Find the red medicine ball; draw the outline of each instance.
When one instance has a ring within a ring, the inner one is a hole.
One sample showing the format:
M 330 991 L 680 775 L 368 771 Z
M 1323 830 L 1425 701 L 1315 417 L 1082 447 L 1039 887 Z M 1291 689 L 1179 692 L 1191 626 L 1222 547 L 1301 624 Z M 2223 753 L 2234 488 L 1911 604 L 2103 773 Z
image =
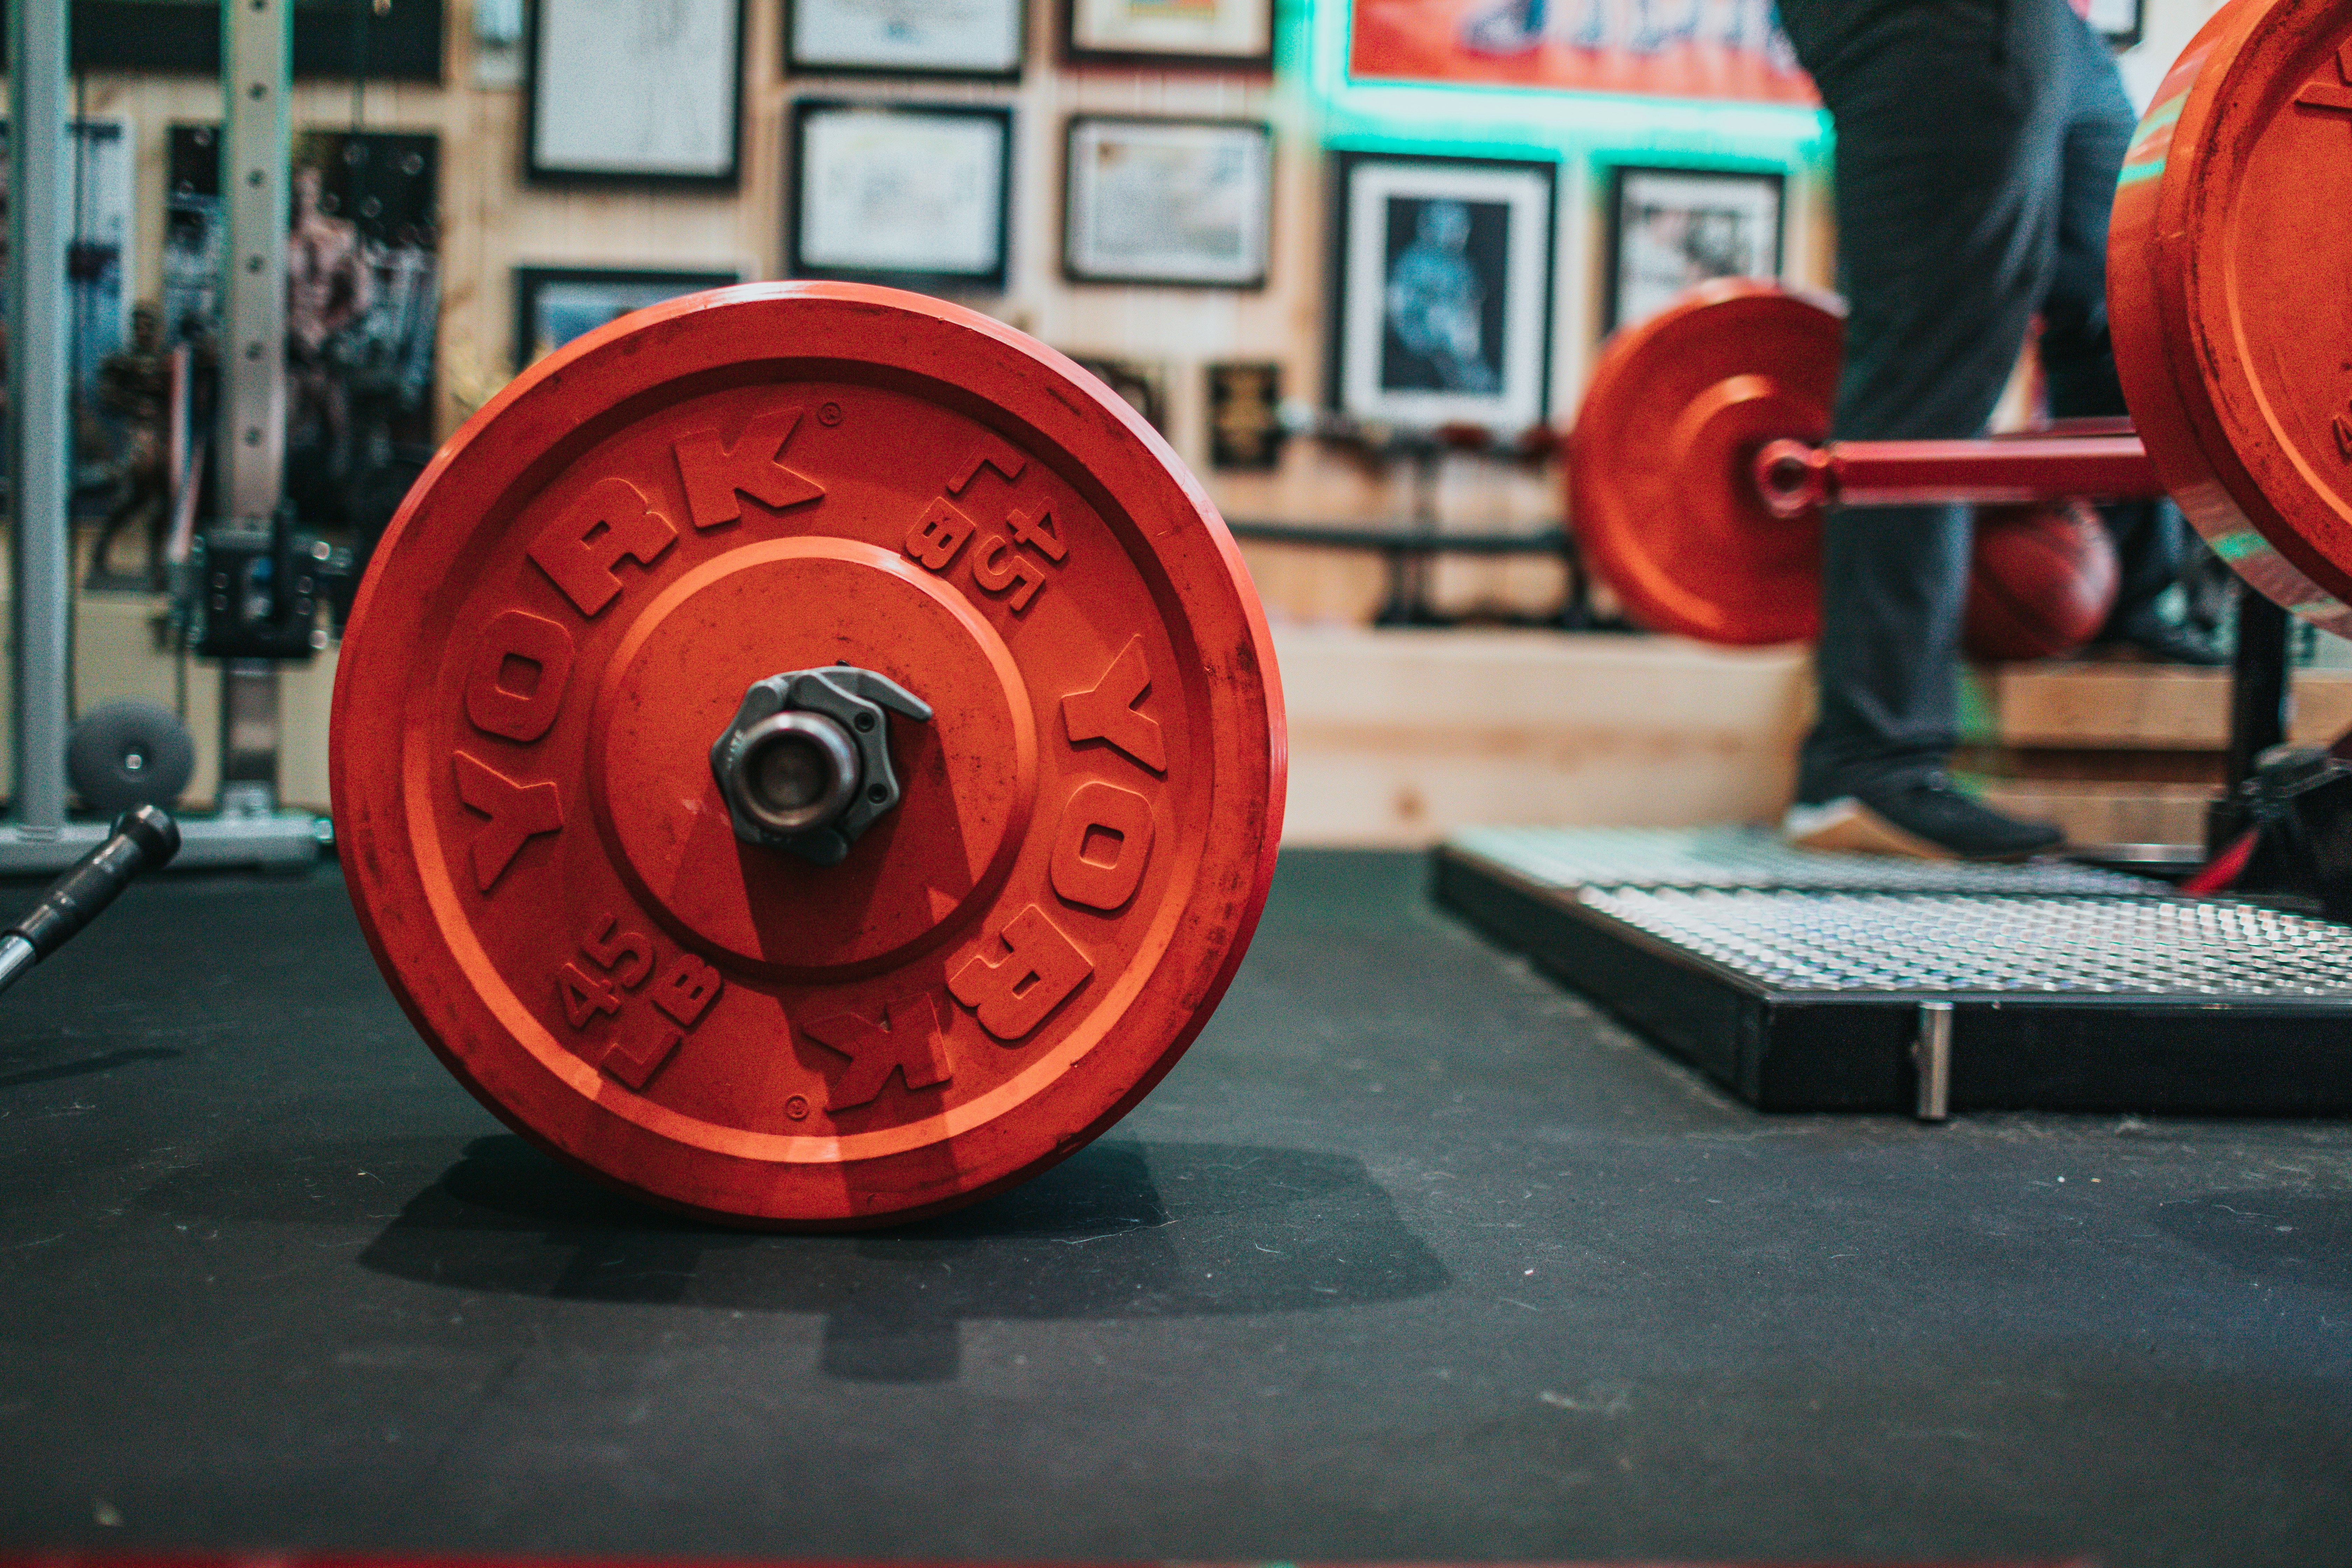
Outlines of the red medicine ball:
M 2097 633 L 2112 609 L 2118 587 L 2119 564 L 2111 537 L 2095 510 L 2084 501 L 1978 508 L 1972 568 L 1962 638 L 1967 655 L 1983 662 L 2059 658 L 2083 647 Z

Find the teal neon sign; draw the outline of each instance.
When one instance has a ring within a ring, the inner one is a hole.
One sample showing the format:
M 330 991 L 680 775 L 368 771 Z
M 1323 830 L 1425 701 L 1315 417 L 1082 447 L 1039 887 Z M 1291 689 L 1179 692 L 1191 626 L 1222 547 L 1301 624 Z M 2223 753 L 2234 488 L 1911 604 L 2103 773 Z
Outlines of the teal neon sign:
M 1802 167 L 1824 163 L 1831 143 L 1826 116 L 1817 110 L 1784 104 L 1613 95 L 1486 85 L 1351 81 L 1347 73 L 1351 0 L 1278 0 L 1276 60 L 1278 79 L 1318 139 L 1328 145 L 1467 156 L 1590 156 L 1609 162 Z

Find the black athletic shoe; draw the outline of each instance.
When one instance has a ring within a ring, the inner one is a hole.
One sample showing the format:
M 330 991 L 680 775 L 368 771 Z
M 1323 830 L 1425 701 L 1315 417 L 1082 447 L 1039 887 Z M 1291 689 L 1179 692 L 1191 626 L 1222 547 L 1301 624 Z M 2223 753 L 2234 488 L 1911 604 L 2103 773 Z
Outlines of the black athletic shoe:
M 2066 837 L 2056 825 L 2011 818 L 1960 793 L 1945 775 L 1935 774 L 1871 788 L 1820 805 L 1792 805 L 1783 823 L 1784 837 L 1801 848 L 1907 856 L 1927 859 L 2021 860 L 2058 848 Z
M 2230 658 L 2214 644 L 2194 629 L 2170 622 L 2151 612 L 2137 616 L 2099 646 L 2131 650 L 2153 663 L 2210 668 L 2228 664 Z

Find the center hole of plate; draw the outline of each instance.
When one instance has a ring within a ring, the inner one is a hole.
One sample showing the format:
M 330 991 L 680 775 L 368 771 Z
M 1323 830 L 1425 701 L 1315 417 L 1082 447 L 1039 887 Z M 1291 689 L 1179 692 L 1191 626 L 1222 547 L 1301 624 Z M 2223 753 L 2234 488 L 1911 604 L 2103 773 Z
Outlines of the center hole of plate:
M 835 785 L 836 773 L 824 751 L 804 734 L 788 733 L 775 737 L 755 754 L 751 766 L 752 787 L 767 808 L 780 815 L 803 813 L 824 798 Z

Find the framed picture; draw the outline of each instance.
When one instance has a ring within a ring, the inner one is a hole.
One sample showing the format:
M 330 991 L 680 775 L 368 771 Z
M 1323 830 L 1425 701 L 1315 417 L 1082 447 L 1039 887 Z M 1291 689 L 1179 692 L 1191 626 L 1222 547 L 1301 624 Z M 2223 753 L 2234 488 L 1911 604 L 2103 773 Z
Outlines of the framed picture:
M 785 72 L 1017 79 L 1024 58 L 1026 21 L 1024 0 L 787 0 L 784 36 Z
M 1347 11 L 1347 78 L 1353 82 L 1412 82 L 1789 104 L 1817 108 L 1819 100 L 1810 77 L 1800 68 L 1770 0 L 1695 0 L 1671 5 L 1659 0 L 1316 0 Z
M 2089 26 L 2114 48 L 2119 50 L 2137 45 L 2143 37 L 2145 0 L 2078 0 L 2075 7 L 2083 14 Z
M 1342 153 L 1336 161 L 1338 221 L 1329 386 L 1331 405 L 1356 418 L 1415 428 L 1463 423 L 1514 433 L 1545 418 L 1549 374 L 1555 167 L 1551 163 Z
M 1274 0 L 1062 0 L 1062 52 L 1071 63 L 1162 68 L 1191 67 L 1233 70 L 1271 70 Z
M 919 288 L 960 284 L 992 290 L 1003 289 L 1006 274 L 1013 121 L 1010 108 L 920 103 L 863 103 L 806 100 L 795 101 L 791 117 L 791 184 L 787 204 L 787 266 L 791 275 L 904 284 Z
M 1286 435 L 1281 415 L 1282 365 L 1273 362 L 1214 362 L 1207 365 L 1211 464 L 1219 468 L 1265 471 L 1278 467 Z
M 531 0 L 526 43 L 526 175 L 535 181 L 647 183 L 733 189 L 739 177 L 743 0 L 667 0 L 654 5 L 633 0 Z
M 514 272 L 515 310 L 514 365 L 518 372 L 557 348 L 617 317 L 678 296 L 743 281 L 737 270 L 665 270 L 594 268 L 520 267 Z
M 1151 120 L 1075 116 L 1067 122 L 1063 268 L 1071 280 L 1255 289 L 1265 285 L 1272 190 L 1271 130 L 1256 121 Z
M 1104 382 L 1156 429 L 1166 435 L 1167 393 L 1167 372 L 1165 364 L 1151 362 L 1073 353 L 1071 357 L 1079 365 Z
M 1777 172 L 1618 167 L 1613 171 L 1603 332 L 1643 321 L 1696 284 L 1721 277 L 1778 278 L 1781 268 L 1784 176 Z

